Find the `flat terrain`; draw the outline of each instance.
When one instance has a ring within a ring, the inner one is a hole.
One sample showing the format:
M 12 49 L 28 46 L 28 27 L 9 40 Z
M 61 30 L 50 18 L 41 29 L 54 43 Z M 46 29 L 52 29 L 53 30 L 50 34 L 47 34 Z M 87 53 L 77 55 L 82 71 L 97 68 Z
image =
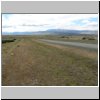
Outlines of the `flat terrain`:
M 73 46 L 87 48 L 94 49 L 98 49 L 98 44 L 91 44 L 87 43 L 89 44 L 85 43 L 73 42 L 69 42 L 65 41 L 67 42 L 54 40 L 40 39 L 40 41 L 47 42 L 47 43 L 56 44 L 68 46 L 68 45 Z
M 98 36 L 96 35 L 66 35 L 68 36 L 55 35 L 53 36 L 47 35 L 43 36 L 37 36 L 39 37 L 35 36 L 35 37 L 39 38 L 40 37 L 42 39 L 54 40 L 68 42 L 74 42 L 85 43 L 89 44 L 87 43 L 92 44 L 98 44 L 98 38 L 97 40 Z
M 13 36 L 17 39 L 13 42 L 5 43 L 2 44 L 2 85 L 5 86 L 97 86 L 98 84 L 98 53 L 96 49 L 96 51 L 84 49 L 82 48 L 72 47 L 59 45 L 57 44 L 48 44 L 41 41 L 39 41 L 40 37 L 39 38 L 30 36 L 19 36 L 21 37 Z M 13 37 L 8 37 L 8 38 L 12 38 Z

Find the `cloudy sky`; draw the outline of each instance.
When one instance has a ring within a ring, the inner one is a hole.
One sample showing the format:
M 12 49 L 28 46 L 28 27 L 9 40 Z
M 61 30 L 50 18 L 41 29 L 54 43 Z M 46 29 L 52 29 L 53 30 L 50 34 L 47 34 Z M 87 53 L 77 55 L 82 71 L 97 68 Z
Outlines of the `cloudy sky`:
M 63 29 L 80 30 L 97 30 L 98 28 L 98 14 L 2 14 L 2 32 L 26 32 L 39 31 L 43 31 L 49 29 Z

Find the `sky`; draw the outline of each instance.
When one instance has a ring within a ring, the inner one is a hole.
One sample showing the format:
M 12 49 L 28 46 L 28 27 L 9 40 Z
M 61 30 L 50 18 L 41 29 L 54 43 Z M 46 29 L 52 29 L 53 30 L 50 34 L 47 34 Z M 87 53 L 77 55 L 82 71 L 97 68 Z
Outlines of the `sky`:
M 11 32 L 9 33 L 16 32 L 27 32 L 44 31 L 50 29 L 60 29 L 77 30 L 98 30 L 98 14 L 2 14 L 2 32 Z

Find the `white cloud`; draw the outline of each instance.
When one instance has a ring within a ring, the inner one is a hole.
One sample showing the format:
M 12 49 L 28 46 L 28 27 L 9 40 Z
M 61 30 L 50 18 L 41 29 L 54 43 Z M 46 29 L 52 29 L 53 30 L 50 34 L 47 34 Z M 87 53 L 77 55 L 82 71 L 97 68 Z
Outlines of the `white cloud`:
M 18 32 L 29 31 L 37 31 L 46 30 L 52 28 L 50 29 L 54 28 L 69 29 L 76 29 L 76 30 L 80 29 L 85 30 L 90 29 L 88 30 L 93 30 L 97 29 L 97 26 L 96 26 L 98 22 L 89 21 L 90 18 L 98 18 L 98 15 L 96 14 L 10 14 L 12 15 L 8 14 L 9 15 L 4 14 L 2 17 L 2 31 L 5 32 L 13 32 L 20 31 Z M 79 21 L 77 20 L 83 20 L 81 21 L 85 24 L 83 25 L 76 25 L 78 24 L 73 22 L 75 21 Z M 93 24 L 95 24 L 94 26 L 93 28 Z M 10 26 L 12 27 L 9 27 Z

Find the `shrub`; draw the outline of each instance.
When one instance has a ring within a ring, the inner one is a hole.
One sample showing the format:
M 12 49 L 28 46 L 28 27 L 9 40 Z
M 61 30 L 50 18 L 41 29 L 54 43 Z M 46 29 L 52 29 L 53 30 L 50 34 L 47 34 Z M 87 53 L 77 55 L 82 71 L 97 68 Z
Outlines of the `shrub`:
M 65 38 L 65 36 L 61 36 L 61 38 Z
M 90 40 L 95 40 L 95 38 L 93 37 L 83 37 L 82 40 L 87 40 L 85 39 Z
M 5 39 L 1 41 L 3 42 L 1 43 L 13 42 L 17 39 Z
M 91 37 L 89 37 L 88 40 L 95 40 L 95 38 Z
M 84 37 L 81 39 L 84 40 L 88 38 Z

